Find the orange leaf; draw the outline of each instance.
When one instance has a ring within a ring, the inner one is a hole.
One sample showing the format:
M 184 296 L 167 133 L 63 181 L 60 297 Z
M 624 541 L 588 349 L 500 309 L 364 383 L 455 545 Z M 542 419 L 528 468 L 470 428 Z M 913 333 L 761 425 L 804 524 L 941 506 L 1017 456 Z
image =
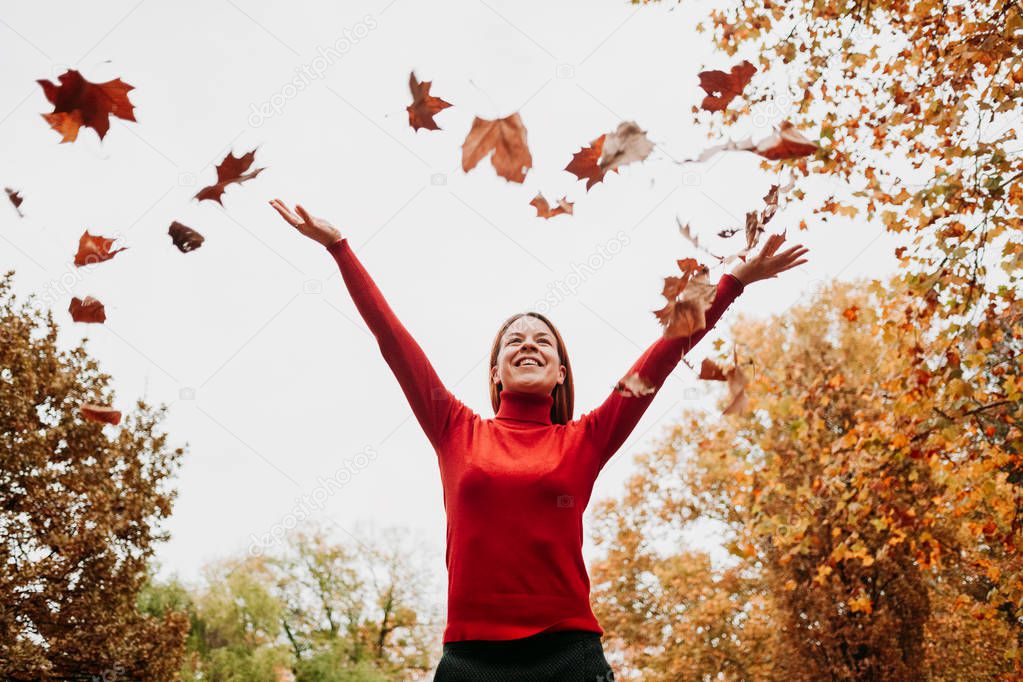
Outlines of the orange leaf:
M 512 182 L 523 182 L 526 173 L 532 165 L 532 158 L 526 142 L 527 132 L 518 112 L 502 119 L 486 120 L 476 117 L 462 147 L 462 171 L 467 172 L 476 166 L 481 160 L 493 151 L 491 162 L 498 175 Z
M 602 181 L 606 172 L 598 163 L 603 152 L 603 145 L 606 137 L 606 133 L 592 141 L 589 147 L 585 147 L 574 154 L 572 159 L 564 170 L 573 173 L 580 180 L 587 180 L 586 188 L 587 192 L 595 183 Z
M 92 235 L 86 230 L 80 238 L 79 247 L 74 259 L 74 265 L 80 266 L 102 262 L 110 259 L 117 253 L 129 247 L 122 247 L 111 251 L 110 248 L 116 238 L 106 238 L 96 235 Z
M 433 119 L 434 115 L 445 108 L 453 105 L 429 93 L 432 82 L 428 81 L 421 82 L 417 81 L 413 71 L 410 75 L 409 85 L 413 98 L 413 103 L 407 107 L 410 125 L 416 130 L 423 128 L 434 130 L 440 129 Z
M 549 205 L 546 199 L 539 192 L 529 204 L 537 209 L 537 216 L 547 219 L 562 214 L 573 215 L 573 204 L 567 201 L 567 197 L 563 197 L 553 209 Z

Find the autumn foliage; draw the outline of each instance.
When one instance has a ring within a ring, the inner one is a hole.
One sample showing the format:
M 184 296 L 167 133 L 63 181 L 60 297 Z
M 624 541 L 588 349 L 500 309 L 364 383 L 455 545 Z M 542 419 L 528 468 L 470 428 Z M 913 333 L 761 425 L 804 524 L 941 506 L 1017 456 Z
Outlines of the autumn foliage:
M 643 455 L 622 499 L 603 503 L 598 511 L 598 542 L 608 547 L 607 557 L 594 569 L 595 600 L 602 620 L 643 680 L 700 679 L 723 671 L 727 679 L 844 680 L 991 679 L 1012 674 L 1020 632 L 1016 612 L 1019 563 L 1014 551 L 1023 474 L 1006 449 L 1019 449 L 1023 411 L 1017 395 L 1001 393 L 999 368 L 1015 362 L 1023 341 L 1023 303 L 990 315 L 969 335 L 922 335 L 918 325 L 928 303 L 877 284 L 833 285 L 783 315 L 759 322 L 742 317 L 730 330 L 747 361 L 749 412 L 731 417 L 686 411 L 656 449 Z M 697 521 L 714 523 L 724 537 L 729 559 L 715 568 L 703 554 L 685 548 L 684 533 Z M 947 363 L 957 357 L 957 378 L 919 368 Z M 657 552 L 653 537 L 670 547 L 678 549 Z M 855 321 L 844 313 L 857 307 Z
M 122 678 L 156 680 L 172 680 L 184 648 L 188 624 L 185 614 L 171 610 L 157 618 L 138 612 L 135 602 L 145 581 L 154 543 L 166 537 L 158 524 L 170 515 L 173 495 L 167 484 L 183 451 L 169 447 L 166 435 L 157 430 L 165 410 L 140 402 L 118 429 L 103 426 L 120 422 L 120 414 L 103 407 L 113 399 L 109 376 L 103 374 L 82 346 L 63 352 L 57 349 L 57 329 L 49 313 L 45 318 L 26 303 L 18 306 L 10 288 L 13 272 L 0 280 L 0 480 L 0 656 L 0 677 L 7 680 Z

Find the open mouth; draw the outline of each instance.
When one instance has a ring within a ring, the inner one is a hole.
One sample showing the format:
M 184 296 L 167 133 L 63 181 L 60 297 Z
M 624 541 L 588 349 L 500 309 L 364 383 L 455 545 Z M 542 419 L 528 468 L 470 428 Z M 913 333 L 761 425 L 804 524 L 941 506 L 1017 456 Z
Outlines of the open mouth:
M 516 367 L 541 367 L 542 365 L 538 359 L 530 357 L 526 357 L 518 360 L 515 364 Z

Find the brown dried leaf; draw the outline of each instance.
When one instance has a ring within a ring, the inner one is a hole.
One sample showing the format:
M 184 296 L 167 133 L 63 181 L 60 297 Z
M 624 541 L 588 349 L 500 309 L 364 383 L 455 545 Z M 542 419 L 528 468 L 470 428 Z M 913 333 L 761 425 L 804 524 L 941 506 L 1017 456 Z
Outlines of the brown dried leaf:
M 69 312 L 75 322 L 95 323 L 103 323 L 106 319 L 104 306 L 100 301 L 90 296 L 86 296 L 83 300 L 77 297 L 73 298 L 69 307 Z
M 462 170 L 467 172 L 476 166 L 481 160 L 493 151 L 491 162 L 498 175 L 512 182 L 523 182 L 527 171 L 532 167 L 532 158 L 527 145 L 527 132 L 518 112 L 502 119 L 486 120 L 476 117 L 462 147 Z

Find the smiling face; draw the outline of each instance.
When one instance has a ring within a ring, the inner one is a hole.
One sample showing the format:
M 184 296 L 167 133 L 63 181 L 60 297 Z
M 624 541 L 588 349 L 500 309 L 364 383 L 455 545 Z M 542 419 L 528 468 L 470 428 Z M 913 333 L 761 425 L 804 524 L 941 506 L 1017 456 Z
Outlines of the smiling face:
M 560 363 L 555 335 L 548 325 L 535 317 L 523 315 L 512 322 L 502 335 L 495 366 L 491 370 L 491 381 L 506 390 L 547 395 L 551 394 L 555 387 L 565 381 L 566 367 Z

